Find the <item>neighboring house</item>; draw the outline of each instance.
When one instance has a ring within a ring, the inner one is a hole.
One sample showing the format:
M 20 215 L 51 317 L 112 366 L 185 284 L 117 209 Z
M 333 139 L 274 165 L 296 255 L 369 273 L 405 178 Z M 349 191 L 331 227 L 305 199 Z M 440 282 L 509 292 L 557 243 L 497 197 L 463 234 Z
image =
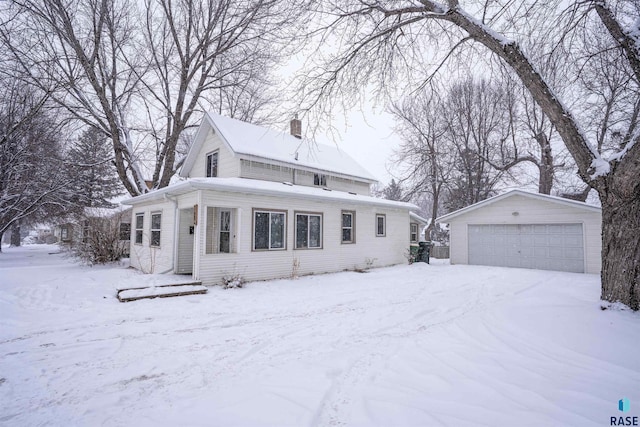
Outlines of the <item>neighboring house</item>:
M 205 114 L 180 174 L 184 181 L 122 202 L 133 206 L 131 249 L 131 265 L 145 272 L 190 274 L 205 285 L 221 284 L 224 277 L 236 276 L 250 281 L 389 265 L 405 262 L 411 238 L 410 212 L 417 209 L 415 205 L 370 197 L 370 186 L 376 179 L 337 147 L 311 143 L 300 138 L 300 120 L 291 121 L 291 134 L 282 133 L 214 114 Z
M 504 194 L 496 196 L 438 218 L 438 222 L 450 224 L 450 257 L 452 264 L 466 264 L 529 268 L 599 274 L 601 269 L 601 208 L 576 201 L 518 190 L 513 190 Z
M 417 244 L 421 241 L 427 241 L 425 234 L 426 229 L 431 221 L 420 216 L 414 212 L 410 212 L 410 244 Z
M 87 243 L 92 232 L 96 232 L 100 228 L 100 232 L 111 231 L 118 232 L 121 243 L 121 247 L 126 250 L 125 256 L 129 252 L 131 232 L 131 208 L 116 207 L 112 209 L 106 208 L 85 208 L 82 216 L 68 220 L 55 226 L 53 233 L 59 243 L 67 246 L 71 246 L 81 243 Z
M 82 236 L 82 226 L 77 222 L 70 218 L 68 218 L 63 221 L 53 226 L 53 234 L 57 242 L 66 245 L 71 245 L 75 242 L 80 241 Z

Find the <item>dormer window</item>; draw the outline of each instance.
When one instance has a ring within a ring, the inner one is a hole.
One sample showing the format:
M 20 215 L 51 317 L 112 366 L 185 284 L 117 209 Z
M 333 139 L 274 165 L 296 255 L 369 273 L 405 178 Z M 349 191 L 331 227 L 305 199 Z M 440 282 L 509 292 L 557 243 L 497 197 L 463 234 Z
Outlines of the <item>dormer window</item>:
M 207 154 L 206 159 L 206 177 L 218 177 L 218 155 L 220 154 L 216 151 L 211 153 Z
M 325 187 L 326 185 L 326 175 L 322 174 L 319 174 L 315 173 L 314 176 L 314 185 L 316 186 L 320 186 Z

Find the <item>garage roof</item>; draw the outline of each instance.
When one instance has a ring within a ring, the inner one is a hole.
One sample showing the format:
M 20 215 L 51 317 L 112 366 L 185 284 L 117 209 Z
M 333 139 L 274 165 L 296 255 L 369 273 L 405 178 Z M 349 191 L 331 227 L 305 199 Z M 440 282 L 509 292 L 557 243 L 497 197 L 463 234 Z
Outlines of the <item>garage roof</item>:
M 560 197 L 547 195 L 538 193 L 534 193 L 515 189 L 497 196 L 492 197 L 482 201 L 447 214 L 442 216 L 437 219 L 437 222 L 447 222 L 452 219 L 461 215 L 465 214 L 507 198 L 515 196 L 521 196 L 553 203 L 561 204 L 592 212 L 601 212 L 601 208 L 597 206 L 587 204 L 583 202 L 573 200 Z

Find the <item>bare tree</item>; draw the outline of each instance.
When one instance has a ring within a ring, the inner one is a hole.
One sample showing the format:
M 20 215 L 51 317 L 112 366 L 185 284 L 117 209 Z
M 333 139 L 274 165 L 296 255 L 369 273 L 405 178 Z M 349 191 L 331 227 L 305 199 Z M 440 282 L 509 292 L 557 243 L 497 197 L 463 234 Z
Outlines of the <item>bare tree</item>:
M 602 298 L 609 301 L 621 301 L 637 311 L 640 307 L 640 148 L 635 111 L 627 111 L 617 125 L 623 130 L 618 145 L 608 152 L 599 150 L 597 139 L 591 132 L 583 130 L 581 115 L 573 113 L 541 72 L 539 67 L 519 41 L 518 21 L 526 21 L 548 26 L 547 37 L 555 37 L 556 44 L 570 51 L 581 50 L 584 46 L 576 40 L 580 34 L 593 32 L 607 35 L 607 51 L 615 54 L 619 63 L 632 77 L 629 86 L 620 88 L 630 98 L 639 99 L 638 83 L 640 79 L 640 41 L 637 36 L 640 12 L 637 2 L 594 0 L 576 2 L 563 16 L 553 16 L 560 3 L 551 1 L 495 2 L 470 2 L 466 11 L 458 0 L 443 1 L 419 0 L 397 2 L 374 0 L 348 3 L 334 2 L 329 6 L 323 3 L 329 22 L 324 29 L 342 39 L 341 50 L 331 58 L 320 71 L 309 76 L 308 84 L 315 84 L 308 92 L 309 106 L 325 110 L 332 105 L 330 97 L 340 91 L 355 94 L 363 81 L 385 85 L 403 80 L 398 76 L 412 76 L 409 82 L 429 78 L 436 69 L 430 68 L 427 75 L 421 74 L 422 66 L 414 60 L 424 58 L 423 48 L 428 44 L 445 49 L 447 58 L 467 45 L 481 47 L 501 59 L 518 77 L 556 129 L 574 160 L 581 180 L 599 193 L 603 211 L 602 239 Z M 578 76 L 593 65 L 593 60 L 606 52 L 598 51 L 582 62 L 575 72 Z
M 405 98 L 402 103 L 394 103 L 389 109 L 397 121 L 396 130 L 402 138 L 402 142 L 395 154 L 397 164 L 401 175 L 401 182 L 408 186 L 408 193 L 414 199 L 427 194 L 430 200 L 429 208 L 431 221 L 425 233 L 428 239 L 435 225 L 434 220 L 439 216 L 441 196 L 452 173 L 453 159 L 451 148 L 446 137 L 447 129 L 446 121 L 443 113 L 444 107 L 437 91 L 420 93 L 411 98 Z
M 62 151 L 58 138 L 60 129 L 46 112 L 45 105 L 48 99 L 48 94 L 35 93 L 15 79 L 5 76 L 0 84 L 0 242 L 4 233 L 12 227 L 17 231 L 12 238 L 12 243 L 19 245 L 19 224 L 38 215 L 63 211 L 67 207 L 69 194 L 66 190 L 69 183 L 62 160 L 59 155 Z
M 6 51 L 30 74 L 30 83 L 43 87 L 55 81 L 64 89 L 54 93 L 52 98 L 74 118 L 99 129 L 111 140 L 117 172 L 126 190 L 133 196 L 166 186 L 183 162 L 175 154 L 183 131 L 193 125 L 193 113 L 214 107 L 237 115 L 254 114 L 269 98 L 261 98 L 260 83 L 269 84 L 269 70 L 284 53 L 286 30 L 294 24 L 296 14 L 305 11 L 296 2 L 277 0 L 236 1 L 230 0 L 146 0 L 142 3 L 123 0 L 12 0 L 11 6 L 2 11 L 3 22 L 0 26 L 0 38 Z

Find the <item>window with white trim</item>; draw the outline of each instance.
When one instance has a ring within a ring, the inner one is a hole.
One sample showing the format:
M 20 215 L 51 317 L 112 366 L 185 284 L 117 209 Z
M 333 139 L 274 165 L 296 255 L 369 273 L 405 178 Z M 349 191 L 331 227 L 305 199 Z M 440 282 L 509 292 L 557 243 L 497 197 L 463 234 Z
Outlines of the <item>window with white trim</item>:
M 386 215 L 384 214 L 376 214 L 376 236 L 379 237 L 385 237 L 386 235 Z
M 411 223 L 410 226 L 410 242 L 413 243 L 417 243 L 418 241 L 418 224 L 416 223 Z
M 322 174 L 314 173 L 314 185 L 317 186 L 321 186 L 326 187 L 327 178 L 326 175 Z
M 355 243 L 355 211 L 342 211 L 342 216 L 341 239 L 342 243 Z
M 218 161 L 219 155 L 218 151 L 216 151 L 211 153 L 207 154 L 206 159 L 206 177 L 218 177 Z
M 70 240 L 69 237 L 69 227 L 66 225 L 65 225 L 61 227 L 61 240 L 64 241 Z
M 150 246 L 155 247 L 160 247 L 161 229 L 161 213 L 157 212 L 151 214 L 150 242 Z
M 317 249 L 322 248 L 322 214 L 316 213 L 296 213 L 295 242 L 295 249 Z
M 254 237 L 253 250 L 257 251 L 262 250 L 281 250 L 286 249 L 286 211 L 260 210 L 254 209 L 253 220 Z
M 144 213 L 138 213 L 137 215 L 136 213 L 135 224 L 135 243 L 138 244 L 142 244 L 143 237 L 144 217 Z
M 231 253 L 231 210 L 227 209 L 223 209 L 219 211 L 219 228 L 218 232 L 219 234 L 218 238 L 219 244 L 218 253 Z

